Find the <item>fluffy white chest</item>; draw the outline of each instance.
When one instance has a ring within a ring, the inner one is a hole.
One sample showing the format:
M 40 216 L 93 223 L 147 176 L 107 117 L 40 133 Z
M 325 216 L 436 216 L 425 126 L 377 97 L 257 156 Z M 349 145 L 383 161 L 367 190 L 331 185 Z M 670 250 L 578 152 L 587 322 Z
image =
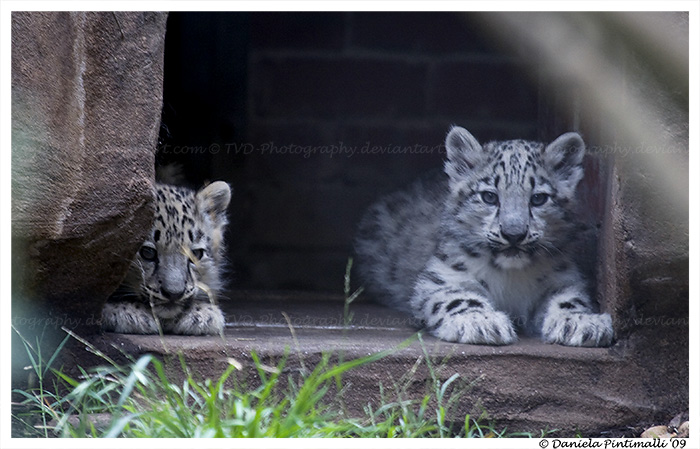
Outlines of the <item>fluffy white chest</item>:
M 488 289 L 493 307 L 509 315 L 516 325 L 525 327 L 534 308 L 541 299 L 544 292 L 542 283 L 537 281 L 544 273 L 544 267 L 538 266 L 533 266 L 522 269 L 502 269 L 493 267 L 488 263 L 476 268 L 476 277 Z

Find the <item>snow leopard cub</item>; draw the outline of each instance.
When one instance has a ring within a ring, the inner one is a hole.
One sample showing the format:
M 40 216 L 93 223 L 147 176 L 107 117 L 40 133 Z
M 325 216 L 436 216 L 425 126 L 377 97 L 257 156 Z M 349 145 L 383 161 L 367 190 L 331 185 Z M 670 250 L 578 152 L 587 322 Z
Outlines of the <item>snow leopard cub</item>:
M 224 182 L 218 181 L 204 187 L 197 192 L 186 188 L 157 183 L 155 187 L 155 205 L 156 213 L 151 231 L 133 260 L 127 275 L 120 287 L 104 306 L 102 316 L 103 328 L 108 331 L 123 333 L 154 334 L 159 332 L 159 327 L 166 333 L 193 335 L 214 335 L 222 333 L 225 322 L 223 314 L 214 301 L 222 285 L 220 274 L 223 262 L 223 234 L 227 221 L 226 212 L 231 196 L 231 188 Z
M 577 227 L 570 208 L 575 199 L 575 189 L 583 175 L 584 142 L 577 133 L 566 133 L 548 145 L 520 140 L 487 143 L 483 146 L 465 129 L 453 126 L 446 139 L 447 158 L 443 173 L 420 179 L 407 189 L 386 196 L 370 207 L 360 224 L 355 243 L 359 273 L 370 293 L 384 303 L 410 313 L 424 324 L 429 332 L 440 339 L 462 343 L 504 345 L 517 341 L 516 331 L 541 337 L 545 342 L 574 346 L 609 346 L 614 338 L 610 314 L 599 314 L 587 292 L 586 284 L 576 265 L 572 247 Z

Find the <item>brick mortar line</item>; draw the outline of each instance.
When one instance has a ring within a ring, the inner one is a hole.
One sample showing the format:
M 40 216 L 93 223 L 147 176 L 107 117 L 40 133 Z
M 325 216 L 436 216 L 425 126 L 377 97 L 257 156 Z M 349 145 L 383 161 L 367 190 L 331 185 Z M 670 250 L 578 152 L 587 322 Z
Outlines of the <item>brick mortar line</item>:
M 435 115 L 429 118 L 422 118 L 410 119 L 375 117 L 327 119 L 319 118 L 291 118 L 287 117 L 269 118 L 251 114 L 248 119 L 250 126 L 276 126 L 285 125 L 304 126 L 315 125 L 324 127 L 333 126 L 341 128 L 352 126 L 377 127 L 406 128 L 413 128 L 417 126 L 446 126 L 466 119 L 453 115 Z M 474 127 L 490 126 L 509 127 L 524 127 L 533 126 L 529 120 L 504 120 L 482 119 L 469 119 L 469 126 Z M 447 127 L 444 132 L 447 133 Z
M 429 64 L 452 63 L 505 64 L 520 65 L 528 65 L 523 59 L 514 56 L 471 54 L 414 54 L 378 51 L 341 50 L 336 52 L 324 50 L 282 49 L 280 50 L 250 50 L 249 57 L 249 63 L 258 63 L 267 58 L 280 60 L 289 59 L 315 59 L 327 61 L 338 60 L 369 60 L 387 62 L 400 62 Z

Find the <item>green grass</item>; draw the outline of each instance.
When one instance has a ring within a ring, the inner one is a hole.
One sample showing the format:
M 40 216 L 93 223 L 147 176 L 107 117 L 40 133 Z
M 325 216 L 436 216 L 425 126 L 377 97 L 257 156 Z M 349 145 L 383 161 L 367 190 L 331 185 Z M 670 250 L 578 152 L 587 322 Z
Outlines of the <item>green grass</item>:
M 343 361 L 338 355 L 324 354 L 316 365 L 305 374 L 287 368 L 288 354 L 273 367 L 266 365 L 252 352 L 252 363 L 245 366 L 232 359 L 218 379 L 196 380 L 182 357 L 175 360 L 184 374 L 185 381 L 174 383 L 164 363 L 149 354 L 122 367 L 75 334 L 70 333 L 66 338 L 76 338 L 105 360 L 105 365 L 88 371 L 79 367 L 79 380 L 51 367 L 66 340 L 46 362 L 41 356 L 39 340 L 33 345 L 23 339 L 32 364 L 31 368 L 38 381 L 35 388 L 13 391 L 21 400 L 14 404 L 13 427 L 25 436 L 44 437 L 56 436 L 69 437 L 329 437 L 506 437 L 505 430 L 498 431 L 485 422 L 487 416 L 454 418 L 454 410 L 461 395 L 470 387 L 456 373 L 442 383 L 437 369 L 425 351 L 406 375 L 389 386 L 379 385 L 381 400 L 377 407 L 368 402 L 361 416 L 349 416 L 343 400 L 342 376 L 349 371 L 384 358 L 393 351 L 382 352 L 357 359 Z M 425 394 L 412 399 L 407 391 L 412 377 L 423 364 L 430 374 Z M 400 346 L 411 344 L 413 338 Z

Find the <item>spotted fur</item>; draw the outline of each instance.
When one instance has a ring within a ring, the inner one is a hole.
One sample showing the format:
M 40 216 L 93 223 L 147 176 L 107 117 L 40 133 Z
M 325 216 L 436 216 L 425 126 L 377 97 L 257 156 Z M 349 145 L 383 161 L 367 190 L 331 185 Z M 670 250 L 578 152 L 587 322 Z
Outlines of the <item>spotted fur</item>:
M 540 336 L 545 342 L 576 346 L 608 346 L 613 338 L 611 315 L 597 313 L 585 281 L 578 268 L 572 246 L 579 228 L 571 211 L 576 187 L 583 175 L 584 142 L 577 133 L 566 133 L 548 145 L 520 140 L 488 143 L 482 146 L 465 128 L 453 127 L 446 139 L 447 157 L 444 172 L 422 178 L 405 190 L 388 195 L 372 206 L 361 221 L 355 243 L 359 272 L 369 292 L 380 301 L 410 313 L 423 322 L 429 332 L 443 340 L 475 344 L 510 344 L 517 340 L 517 332 Z
M 211 184 L 196 192 L 186 188 L 160 184 L 155 186 L 155 205 L 156 211 L 151 231 L 133 260 L 125 280 L 103 309 L 103 329 L 123 333 L 153 334 L 159 332 L 159 328 L 166 333 L 194 335 L 215 335 L 223 332 L 224 316 L 215 302 L 222 285 L 220 277 L 223 261 L 223 233 L 227 223 L 226 210 L 230 201 L 230 186 L 220 181 Z

